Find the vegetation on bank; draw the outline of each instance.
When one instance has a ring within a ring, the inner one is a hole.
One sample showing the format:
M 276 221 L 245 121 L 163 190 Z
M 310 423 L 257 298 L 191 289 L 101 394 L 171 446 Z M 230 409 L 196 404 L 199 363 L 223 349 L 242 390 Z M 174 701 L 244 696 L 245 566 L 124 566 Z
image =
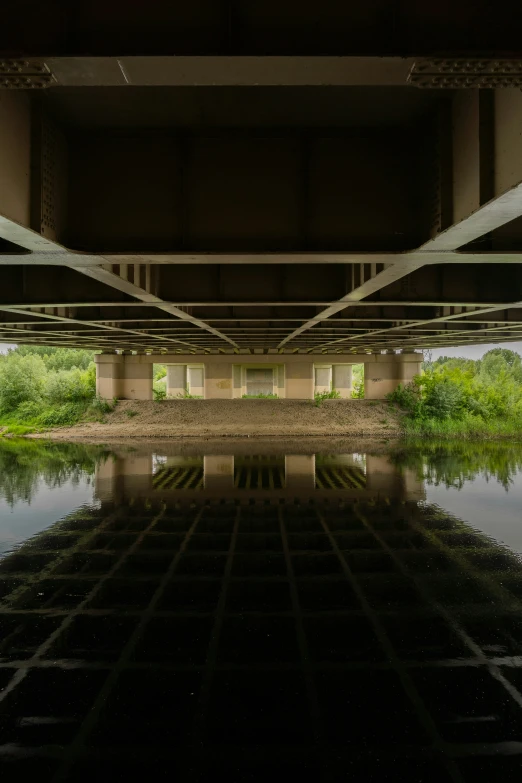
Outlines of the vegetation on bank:
M 421 375 L 415 377 L 411 383 L 401 386 L 388 396 L 388 400 L 406 412 L 403 422 L 405 434 L 411 437 L 452 438 L 475 438 L 522 437 L 522 358 L 518 353 L 504 348 L 494 348 L 480 360 L 442 357 L 434 362 L 425 361 Z M 0 356 L 0 434 L 22 435 L 60 426 L 72 426 L 82 421 L 103 421 L 105 415 L 115 408 L 115 403 L 96 398 L 96 374 L 92 351 L 34 346 L 20 346 Z M 154 365 L 154 399 L 166 399 L 166 365 Z M 353 398 L 364 397 L 363 365 L 353 365 Z M 339 392 L 333 390 L 315 395 L 315 406 L 321 406 L 324 400 L 339 398 Z M 277 395 L 254 395 L 259 398 L 277 399 Z M 183 397 L 193 397 L 187 390 Z
M 316 407 L 321 407 L 323 401 L 330 399 L 340 399 L 341 397 L 340 393 L 335 389 L 328 391 L 320 392 L 316 392 L 314 396 L 314 400 Z
M 434 362 L 428 361 L 424 363 L 423 373 L 415 377 L 411 383 L 399 387 L 388 396 L 388 400 L 396 404 L 407 413 L 405 427 L 407 435 L 440 438 L 485 438 L 522 436 L 522 358 L 518 353 L 502 348 L 495 348 L 485 354 L 483 358 L 475 361 L 470 359 L 441 357 Z
M 0 356 L 0 428 L 12 434 L 23 434 L 57 426 L 71 426 L 86 418 L 98 421 L 115 406 L 109 402 L 96 398 L 96 372 L 92 351 L 34 346 L 20 346 Z
M 408 438 L 390 446 L 389 459 L 399 468 L 408 468 L 416 471 L 419 479 L 432 486 L 443 486 L 462 489 L 464 485 L 480 476 L 487 481 L 496 480 L 506 489 L 513 484 L 517 475 L 522 469 L 522 443 L 513 440 L 509 441 L 490 440 L 472 441 L 468 439 L 456 438 L 448 440 L 423 438 Z
M 269 393 L 263 393 L 261 392 L 256 394 L 243 394 L 241 398 L 244 399 L 266 399 L 270 400 L 279 399 L 279 397 L 277 394 Z
M 0 498 L 11 505 L 20 500 L 27 502 L 31 501 L 38 487 L 42 482 L 49 488 L 59 487 L 67 480 L 73 485 L 78 485 L 84 475 L 94 476 L 97 463 L 112 458 L 111 453 L 105 447 L 70 443 L 54 443 L 48 440 L 0 438 Z

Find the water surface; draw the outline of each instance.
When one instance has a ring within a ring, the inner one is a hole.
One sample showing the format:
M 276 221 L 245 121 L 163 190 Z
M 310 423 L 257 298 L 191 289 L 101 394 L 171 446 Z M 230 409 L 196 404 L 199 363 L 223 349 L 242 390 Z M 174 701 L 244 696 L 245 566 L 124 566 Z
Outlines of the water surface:
M 283 449 L 270 442 L 189 444 L 157 443 L 128 449 L 0 440 L 0 773 L 3 780 L 72 781 L 150 779 L 257 781 L 291 776 L 301 781 L 519 781 L 522 764 L 522 447 L 509 444 L 377 444 L 362 451 L 354 444 L 336 444 L 317 454 L 313 442 L 299 441 Z

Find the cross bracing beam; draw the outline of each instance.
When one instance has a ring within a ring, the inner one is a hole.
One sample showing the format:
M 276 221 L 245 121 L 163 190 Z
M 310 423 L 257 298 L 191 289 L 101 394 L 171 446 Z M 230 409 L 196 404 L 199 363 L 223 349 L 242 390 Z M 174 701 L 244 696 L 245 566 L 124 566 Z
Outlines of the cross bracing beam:
M 426 263 L 429 263 L 429 254 L 436 250 L 453 251 L 510 222 L 522 215 L 522 183 L 519 183 L 505 193 L 484 205 L 466 218 L 453 225 L 425 244 L 417 251 L 416 256 L 427 254 Z M 423 266 L 422 260 L 404 262 L 393 264 L 352 290 L 337 302 L 319 313 L 315 319 L 311 319 L 288 335 L 279 343 L 280 348 L 317 323 L 346 308 L 351 303 L 362 299 Z

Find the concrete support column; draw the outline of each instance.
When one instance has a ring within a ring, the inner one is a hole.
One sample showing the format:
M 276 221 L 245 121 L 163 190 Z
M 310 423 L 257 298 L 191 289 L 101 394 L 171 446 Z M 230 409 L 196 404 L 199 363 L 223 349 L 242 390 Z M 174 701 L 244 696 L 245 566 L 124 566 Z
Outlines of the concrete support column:
M 409 383 L 415 375 L 420 373 L 423 358 L 421 353 L 404 353 L 399 355 L 395 354 L 378 354 L 372 357 L 372 361 L 365 363 L 364 370 L 365 380 L 364 378 L 365 399 L 383 399 L 401 384 Z
M 168 397 L 173 397 L 184 396 L 187 388 L 187 365 L 169 365 L 167 368 L 167 372 L 166 393 Z
M 120 397 L 121 393 L 121 379 L 123 371 L 124 356 L 113 353 L 102 353 L 94 356 L 94 360 L 96 365 L 96 395 L 104 399 L 115 399 Z
M 234 455 L 208 455 L 204 457 L 204 488 L 213 490 L 230 489 L 234 487 Z
M 285 455 L 285 485 L 287 489 L 304 490 L 315 490 L 315 455 Z
M 232 399 L 233 395 L 233 376 L 232 378 L 233 367 L 232 363 L 225 362 L 221 363 L 206 362 L 205 365 L 205 399 Z
M 301 362 L 288 362 L 286 365 L 286 398 L 291 399 L 314 399 L 314 386 L 315 382 L 314 373 L 314 366 L 313 362 L 307 361 Z
M 338 391 L 342 399 L 343 398 L 351 398 L 353 383 L 352 375 L 353 375 L 352 365 L 344 364 L 334 364 L 333 369 L 332 388 Z
M 153 364 L 146 355 L 119 354 L 100 354 L 95 356 L 96 370 L 96 391 L 98 396 L 107 399 L 126 399 L 153 400 Z

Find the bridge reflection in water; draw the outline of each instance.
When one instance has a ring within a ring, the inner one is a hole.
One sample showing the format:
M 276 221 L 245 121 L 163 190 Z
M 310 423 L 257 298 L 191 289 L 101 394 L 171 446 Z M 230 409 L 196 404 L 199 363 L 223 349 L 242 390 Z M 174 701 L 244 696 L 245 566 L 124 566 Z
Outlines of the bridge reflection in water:
M 41 781 L 90 781 L 96 774 L 104 779 L 150 779 L 264 781 L 271 775 L 291 775 L 300 781 L 443 781 L 515 780 L 522 757 L 522 569 L 518 557 L 464 523 L 423 502 L 424 490 L 415 470 L 395 467 L 385 455 L 178 455 L 119 451 L 97 467 L 95 489 L 99 503 L 75 513 L 33 538 L 1 562 L 0 716 L 2 732 L 0 764 L 8 781 L 26 773 Z
M 397 466 L 385 455 L 334 454 L 317 456 L 313 454 L 261 455 L 245 455 L 223 454 L 199 456 L 160 456 L 148 452 L 116 455 L 97 466 L 95 480 L 96 496 L 101 500 L 116 500 L 145 498 L 183 503 L 205 500 L 252 502 L 290 503 L 298 500 L 302 502 L 363 500 L 391 498 L 415 501 L 424 499 L 425 495 L 422 480 L 415 468 Z

